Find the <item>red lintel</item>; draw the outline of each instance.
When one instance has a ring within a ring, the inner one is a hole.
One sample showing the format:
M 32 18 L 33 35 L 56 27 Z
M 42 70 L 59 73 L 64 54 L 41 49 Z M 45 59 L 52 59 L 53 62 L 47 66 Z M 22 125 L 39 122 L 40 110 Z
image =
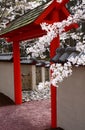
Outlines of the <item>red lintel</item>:
M 35 29 L 30 31 L 17 32 L 16 35 L 15 35 L 12 37 L 8 37 L 9 42 L 10 41 L 23 41 L 29 39 L 41 37 L 41 36 L 46 35 L 46 31 L 45 30 Z M 9 39 L 10 39 L 11 40 L 9 40 Z

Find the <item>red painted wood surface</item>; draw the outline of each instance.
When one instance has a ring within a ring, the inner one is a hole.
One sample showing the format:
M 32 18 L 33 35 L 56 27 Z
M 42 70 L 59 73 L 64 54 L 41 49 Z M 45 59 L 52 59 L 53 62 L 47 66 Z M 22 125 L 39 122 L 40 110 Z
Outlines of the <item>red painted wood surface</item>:
M 21 41 L 29 39 L 36 38 L 42 36 L 46 34 L 46 32 L 44 29 L 43 31 L 40 25 L 33 24 L 29 24 L 31 25 L 27 25 L 23 27 L 10 32 L 6 34 L 4 34 L 1 36 L 7 39 L 7 41 L 9 41 L 9 42 L 14 40 L 19 41 Z M 9 38 L 10 40 L 8 40 Z
M 15 95 L 14 93 L 15 97 L 15 104 L 21 104 L 22 102 L 22 90 L 21 81 L 21 77 L 20 64 L 20 55 L 19 44 L 18 40 L 17 42 L 13 41 L 13 55 L 14 69 L 14 89 Z
M 57 126 L 57 88 L 51 84 L 51 126 L 52 128 L 56 128 Z M 56 53 L 56 49 L 58 48 L 60 43 L 59 38 L 59 36 L 55 37 L 57 38 L 54 38 L 50 45 L 50 58 L 53 58 L 54 57 Z M 52 63 L 51 62 L 51 64 L 52 64 Z
M 30 30 L 28 31 L 24 30 L 24 31 L 20 33 L 16 33 L 18 34 L 16 35 L 12 38 L 11 37 L 11 41 L 13 39 L 15 39 L 16 42 L 18 38 L 19 41 L 25 41 L 23 40 L 30 39 L 40 37 L 44 35 L 46 35 L 46 31 L 44 30 L 38 29 L 34 29 L 32 28 L 31 32 Z M 23 34 L 24 34 L 24 35 L 23 36 Z
M 53 10 L 55 6 L 54 2 L 52 2 L 43 12 L 34 22 L 35 24 L 39 24 L 43 22 L 44 19 L 45 21 L 45 19 L 48 15 L 48 13 L 49 15 L 51 11 L 52 13 L 52 9 Z
M 57 88 L 51 84 L 51 126 L 52 128 L 56 128 L 57 126 Z M 59 35 L 55 38 L 54 38 L 50 44 L 50 58 L 53 58 L 54 57 L 56 53 L 56 49 L 58 48 L 60 43 L 59 39 Z M 55 11 L 57 10 L 55 9 L 54 9 L 52 14 L 51 15 L 52 19 L 52 23 L 55 22 L 59 22 L 59 13 Z M 52 75 L 52 72 L 51 73 Z

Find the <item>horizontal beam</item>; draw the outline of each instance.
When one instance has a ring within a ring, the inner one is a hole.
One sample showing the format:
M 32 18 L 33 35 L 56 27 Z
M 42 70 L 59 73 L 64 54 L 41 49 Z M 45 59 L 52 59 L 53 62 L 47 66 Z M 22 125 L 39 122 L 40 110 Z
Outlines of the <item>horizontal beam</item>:
M 23 33 L 17 33 L 16 36 L 11 37 L 11 39 L 9 40 L 14 41 L 22 41 L 26 40 L 40 37 L 44 35 L 46 35 L 46 31 L 34 29 L 35 30 L 25 31 L 21 32 Z
M 9 42 L 13 41 L 15 38 L 15 41 L 19 41 L 17 40 L 21 41 L 34 38 L 42 36 L 46 34 L 46 31 L 42 30 L 41 26 L 39 25 L 33 24 L 29 24 L 31 25 L 24 26 L 24 27 L 13 31 L 8 33 L 8 34 L 1 36 L 3 37 Z

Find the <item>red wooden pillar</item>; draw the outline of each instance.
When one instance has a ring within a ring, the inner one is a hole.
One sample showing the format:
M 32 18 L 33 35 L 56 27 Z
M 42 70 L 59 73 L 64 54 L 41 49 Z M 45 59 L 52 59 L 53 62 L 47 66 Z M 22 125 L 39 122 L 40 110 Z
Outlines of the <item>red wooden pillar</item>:
M 14 69 L 14 91 L 15 95 L 14 93 L 15 97 L 15 104 L 21 104 L 22 102 L 22 92 L 21 81 L 21 77 L 20 64 L 20 54 L 19 45 L 19 41 L 13 41 L 13 55 Z
M 52 128 L 56 128 L 57 126 L 57 88 L 51 84 L 51 126 Z M 56 49 L 58 48 L 60 44 L 59 35 L 58 36 L 54 38 L 50 44 L 50 58 L 53 58 L 54 57 L 56 53 Z M 53 22 L 59 22 L 59 13 L 55 11 L 54 11 L 52 16 Z M 56 4 L 56 0 L 54 0 L 54 4 Z
M 51 126 L 52 128 L 56 128 L 57 126 L 57 88 L 51 84 Z M 50 58 L 53 58 L 55 56 L 56 52 L 56 50 L 59 46 L 60 45 L 59 36 L 57 36 L 57 37 L 53 39 L 50 45 Z M 52 63 L 51 62 L 51 64 L 52 64 Z

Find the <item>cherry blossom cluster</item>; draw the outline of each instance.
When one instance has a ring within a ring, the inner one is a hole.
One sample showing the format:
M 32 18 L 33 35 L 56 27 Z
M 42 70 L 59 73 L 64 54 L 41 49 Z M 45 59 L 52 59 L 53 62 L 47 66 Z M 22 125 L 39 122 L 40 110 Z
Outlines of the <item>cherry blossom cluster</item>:
M 50 30 L 54 37 L 53 38 L 59 34 L 62 34 L 62 32 L 64 32 L 65 31 L 65 27 L 70 25 L 74 23 L 76 23 L 79 22 L 83 18 L 85 19 L 83 16 L 84 13 L 82 10 L 78 10 L 73 16 L 72 15 L 68 16 L 68 18 L 65 20 L 62 21 L 62 22 L 56 22 L 51 25 L 49 25 L 48 23 L 42 23 L 41 26 L 43 30 L 46 30 L 47 31 L 47 35 L 49 33 Z M 52 28 L 50 29 L 50 27 Z M 55 35 L 55 33 L 57 34 Z M 54 33 L 54 34 L 53 33 Z
M 38 56 L 42 57 L 46 57 L 43 55 L 46 50 L 46 47 L 50 48 L 49 47 L 50 43 L 53 39 L 54 38 L 58 36 L 56 35 L 60 35 L 60 37 L 65 39 L 69 36 L 66 37 L 66 33 L 63 33 L 65 29 L 65 27 L 70 25 L 70 24 L 79 22 L 81 19 L 85 19 L 84 15 L 85 11 L 84 13 L 84 7 L 85 7 L 82 3 L 80 6 L 79 4 L 79 8 L 78 6 L 74 15 L 70 15 L 67 19 L 62 21 L 63 22 L 56 22 L 52 24 L 44 23 L 40 24 L 42 28 L 42 30 L 46 30 L 47 31 L 47 35 L 43 36 L 44 37 L 39 38 L 39 42 L 38 40 L 37 43 L 33 46 L 29 48 L 27 48 L 27 53 L 29 53 L 27 54 L 32 53 L 33 58 L 34 57 L 38 57 Z M 80 38 L 76 35 L 74 35 L 74 33 L 70 36 L 74 39 Z
M 43 82 L 40 82 L 38 86 L 37 85 L 38 90 L 41 90 L 42 92 L 43 88 L 50 87 L 50 83 L 47 81 Z
M 72 68 L 71 70 L 72 66 L 70 62 L 68 62 L 63 65 L 59 63 L 55 64 L 52 64 L 50 68 L 52 72 L 51 81 L 52 85 L 56 87 L 58 87 L 58 83 L 63 81 L 64 78 L 66 78 L 72 74 Z
M 38 41 L 35 42 L 35 44 L 33 46 L 27 48 L 27 54 L 29 54 L 32 53 L 32 57 L 39 57 L 40 56 L 41 58 L 45 58 L 46 56 L 44 55 L 44 53 L 47 50 L 49 51 L 49 46 L 51 41 L 53 40 L 53 38 L 55 37 L 54 35 L 56 35 L 56 33 L 52 31 L 50 31 L 52 28 L 50 27 L 50 30 L 49 31 L 48 34 L 43 36 L 43 37 L 40 38 L 39 39 Z M 55 34 L 53 35 L 53 34 Z M 52 32 L 53 32 L 53 33 Z
M 85 37 L 84 35 L 83 40 L 82 42 L 78 40 L 82 39 L 81 38 L 83 34 L 84 33 L 80 33 L 80 35 L 79 37 L 77 32 L 77 36 L 75 33 L 71 33 L 71 35 L 70 36 L 77 41 L 76 48 L 76 50 L 81 52 L 79 56 L 74 57 L 76 58 L 72 57 L 69 57 L 71 58 L 67 60 L 70 61 L 64 64 L 65 65 L 60 64 L 56 63 L 58 64 L 52 64 L 51 67 L 52 72 L 51 81 L 52 85 L 57 87 L 59 82 L 63 81 L 64 78 L 70 76 L 72 73 L 72 68 L 71 64 L 75 64 L 76 66 L 81 65 L 85 65 Z M 53 25 L 49 25 L 47 23 L 43 23 L 42 25 L 42 29 L 46 30 L 49 34 L 49 31 L 52 31 L 52 35 L 54 31 L 55 32 L 53 36 L 54 36 L 54 37 L 58 35 L 58 34 L 62 34 L 61 39 L 62 39 L 66 40 L 64 39 L 69 38 L 67 33 L 67 36 L 66 37 L 66 33 L 61 33 L 63 32 L 65 27 L 71 25 L 69 24 L 80 22 L 80 21 L 85 19 L 85 9 L 84 11 L 85 5 L 84 6 L 80 5 L 76 10 L 76 12 L 73 16 L 71 15 L 67 18 L 68 19 L 61 22 L 55 23 L 53 23 Z M 51 30 L 50 27 L 50 26 L 51 26 Z M 82 7 L 82 11 L 81 9 Z M 56 35 L 55 34 L 56 32 Z
M 74 65 L 78 66 L 81 65 L 85 65 L 85 41 L 80 42 L 80 40 L 76 45 L 76 50 L 80 52 L 78 56 L 74 57 L 72 56 L 67 60 Z
M 81 36 L 82 38 L 83 33 L 80 32 L 80 33 L 75 34 L 75 32 L 69 33 L 61 33 L 64 32 L 64 27 L 71 25 L 69 24 L 80 22 L 80 21 L 85 19 L 85 14 L 84 10 L 85 6 L 84 7 L 81 3 L 81 5 L 78 6 L 80 7 L 75 8 L 76 11 L 74 15 L 70 15 L 67 19 L 68 20 L 63 20 L 62 22 L 52 23 L 54 24 L 42 23 L 41 25 L 42 29 L 47 31 L 47 36 L 43 36 L 41 41 L 41 37 L 39 40 L 40 40 L 36 45 L 38 50 L 37 51 L 39 55 L 39 52 L 40 47 L 42 44 L 43 42 L 43 46 L 44 48 L 44 43 L 46 47 L 46 42 L 48 47 L 50 43 L 53 39 L 55 37 L 58 35 L 60 35 L 60 39 L 65 41 L 65 39 L 69 38 L 69 35 L 72 39 L 76 40 L 76 50 L 80 52 L 81 52 L 80 55 L 81 56 L 77 56 L 74 58 L 75 57 L 71 57 L 67 60 L 69 61 L 63 65 L 58 63 L 56 64 L 52 64 L 50 70 L 51 68 L 52 73 L 51 78 L 51 82 L 53 85 L 54 86 L 58 87 L 58 83 L 63 81 L 64 78 L 69 76 L 72 75 L 72 66 L 73 64 L 77 66 L 80 65 L 85 65 L 85 54 L 84 56 L 85 50 L 85 36 L 83 36 L 83 41 L 81 41 Z M 45 51 L 43 48 L 41 51 L 40 49 L 40 53 Z M 38 43 L 38 47 L 37 45 Z
M 78 57 L 77 55 L 74 59 L 74 57 L 71 57 L 68 61 L 77 66 L 81 65 L 85 65 L 85 54 L 82 54 Z
M 71 38 L 76 41 L 76 43 L 82 39 L 80 38 L 84 36 L 81 36 L 84 34 L 81 32 L 67 32 L 69 33 L 65 32 L 61 34 L 60 37 L 61 42 L 65 43 L 66 41 L 64 40 Z
M 68 58 L 68 62 L 64 64 L 63 65 L 59 63 L 53 64 L 51 66 L 52 73 L 51 82 L 54 86 L 58 87 L 59 82 L 62 82 L 64 78 L 69 76 L 72 75 L 72 65 L 74 65 L 78 67 L 80 65 L 84 65 L 85 67 L 85 36 L 81 31 L 79 34 L 79 32 L 75 34 L 74 32 L 72 33 L 70 33 L 71 37 L 74 39 L 75 39 L 76 44 L 75 48 L 76 46 L 76 50 L 78 53 L 78 55 L 74 57 L 75 56 L 70 56 L 72 57 Z M 65 40 L 64 37 L 69 38 L 69 34 L 67 34 L 67 36 L 65 32 L 63 35 L 62 33 L 63 38 L 60 38 Z

